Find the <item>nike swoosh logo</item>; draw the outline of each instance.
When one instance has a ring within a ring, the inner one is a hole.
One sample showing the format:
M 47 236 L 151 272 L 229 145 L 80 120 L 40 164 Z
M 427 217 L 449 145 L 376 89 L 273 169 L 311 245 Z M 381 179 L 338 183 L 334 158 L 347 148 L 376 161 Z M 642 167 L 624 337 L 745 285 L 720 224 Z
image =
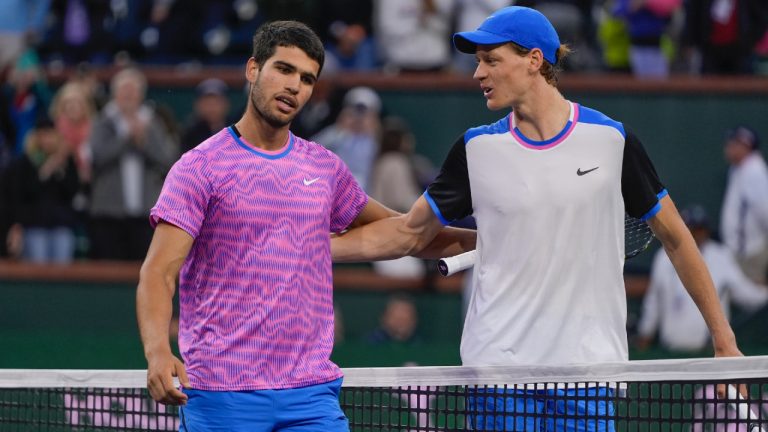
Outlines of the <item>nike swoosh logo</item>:
M 303 180 L 304 185 L 307 186 L 311 185 L 312 184 L 320 179 L 320 177 L 319 177 L 317 178 L 316 178 L 309 180 L 305 178 Z
M 583 171 L 579 168 L 577 170 L 577 174 L 578 176 L 582 176 L 595 170 L 599 168 L 600 167 L 597 167 Z

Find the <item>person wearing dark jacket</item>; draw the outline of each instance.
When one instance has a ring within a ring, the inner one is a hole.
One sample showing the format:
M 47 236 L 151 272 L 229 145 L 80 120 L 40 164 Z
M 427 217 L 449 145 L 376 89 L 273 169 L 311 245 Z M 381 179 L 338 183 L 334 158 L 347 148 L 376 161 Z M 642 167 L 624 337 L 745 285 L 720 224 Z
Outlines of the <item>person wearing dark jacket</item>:
M 701 56 L 701 72 L 707 74 L 730 74 L 751 73 L 753 68 L 752 56 L 757 43 L 765 33 L 768 25 L 768 4 L 763 0 L 700 0 L 686 2 L 686 18 L 685 41 L 689 47 L 699 51 Z
M 72 205 L 72 201 L 79 188 L 79 181 L 74 158 L 61 137 L 56 131 L 50 120 L 45 119 L 38 122 L 27 138 L 24 154 L 19 156 L 10 166 L 6 177 L 10 218 L 12 223 L 7 239 L 8 254 L 37 263 L 68 263 L 74 258 L 75 240 L 73 229 L 77 222 L 77 215 Z
M 227 96 L 228 86 L 221 80 L 217 78 L 209 78 L 198 84 L 196 88 L 195 114 L 182 133 L 181 146 L 181 152 L 183 153 L 203 142 L 228 125 L 230 104 Z

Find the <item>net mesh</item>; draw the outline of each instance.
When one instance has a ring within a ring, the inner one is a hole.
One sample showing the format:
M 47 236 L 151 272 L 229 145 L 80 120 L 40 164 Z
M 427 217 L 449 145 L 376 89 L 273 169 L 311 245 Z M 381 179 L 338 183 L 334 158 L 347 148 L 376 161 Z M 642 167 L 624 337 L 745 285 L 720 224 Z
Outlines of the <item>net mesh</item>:
M 549 367 L 435 367 L 346 369 L 340 400 L 352 431 L 440 431 L 483 430 L 516 431 L 614 430 L 619 431 L 766 431 L 768 427 L 768 356 L 736 359 L 699 359 L 614 363 L 559 368 Z M 179 430 L 179 408 L 154 403 L 145 391 L 145 371 L 94 371 L 0 370 L 0 431 Z

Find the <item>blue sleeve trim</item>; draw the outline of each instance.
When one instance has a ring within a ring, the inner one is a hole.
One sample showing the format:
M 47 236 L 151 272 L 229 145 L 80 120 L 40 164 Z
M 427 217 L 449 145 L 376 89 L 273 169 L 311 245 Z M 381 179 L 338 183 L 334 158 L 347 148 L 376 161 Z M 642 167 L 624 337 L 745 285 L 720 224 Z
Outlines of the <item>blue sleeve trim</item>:
M 582 105 L 580 109 L 578 122 L 583 123 L 596 124 L 615 128 L 622 136 L 626 137 L 626 133 L 623 124 L 614 120 L 602 113 L 593 109 L 585 107 Z
M 429 195 L 428 191 L 425 191 L 423 195 L 432 209 L 435 214 L 443 225 L 448 225 L 450 222 L 444 218 L 437 205 L 431 196 Z
M 658 202 L 644 215 L 640 218 L 642 221 L 646 221 L 657 214 L 661 210 L 662 206 L 660 200 L 669 194 L 667 189 L 663 189 L 662 191 L 657 194 Z
M 464 137 L 464 141 L 465 145 L 472 139 L 476 137 L 481 135 L 498 134 L 502 134 L 510 132 L 509 123 L 509 114 L 503 118 L 492 124 L 472 128 L 466 131 Z

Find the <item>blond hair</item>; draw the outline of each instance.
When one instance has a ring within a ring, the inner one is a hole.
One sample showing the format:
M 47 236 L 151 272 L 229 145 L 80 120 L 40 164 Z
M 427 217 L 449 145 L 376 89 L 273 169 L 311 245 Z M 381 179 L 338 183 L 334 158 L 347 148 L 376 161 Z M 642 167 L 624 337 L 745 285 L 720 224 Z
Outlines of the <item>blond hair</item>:
M 49 109 L 49 115 L 55 122 L 63 112 L 64 108 L 64 102 L 72 98 L 81 100 L 85 107 L 86 115 L 87 118 L 92 118 L 96 111 L 94 102 L 90 96 L 88 91 L 84 85 L 80 83 L 71 81 L 64 84 L 56 93 Z

